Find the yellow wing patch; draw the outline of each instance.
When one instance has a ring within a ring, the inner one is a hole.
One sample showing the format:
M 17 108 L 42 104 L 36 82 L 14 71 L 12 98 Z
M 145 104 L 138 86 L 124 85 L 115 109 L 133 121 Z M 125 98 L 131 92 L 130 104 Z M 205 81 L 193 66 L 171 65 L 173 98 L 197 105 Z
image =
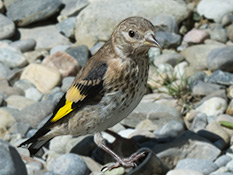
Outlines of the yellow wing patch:
M 75 101 L 76 104 L 78 101 L 82 101 L 86 96 L 87 95 L 82 95 L 79 90 L 79 89 L 74 86 L 72 86 L 67 92 L 66 96 L 66 100 L 65 105 L 60 108 L 57 112 L 56 115 L 52 118 L 51 122 L 55 122 L 62 118 L 68 114 L 73 111 L 72 106 L 72 105 Z

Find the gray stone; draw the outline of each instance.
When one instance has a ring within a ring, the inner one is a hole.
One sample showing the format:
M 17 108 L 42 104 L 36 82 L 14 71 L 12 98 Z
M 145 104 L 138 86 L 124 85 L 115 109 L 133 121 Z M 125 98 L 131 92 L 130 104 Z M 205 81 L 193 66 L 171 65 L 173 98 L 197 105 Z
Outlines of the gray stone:
M 25 165 L 22 160 L 20 156 L 14 147 L 5 142 L 0 139 L 0 168 L 1 166 L 0 173 L 2 175 L 27 175 L 27 171 Z
M 230 46 L 226 47 L 213 49 L 208 55 L 207 58 L 207 66 L 211 71 L 220 70 L 228 72 L 233 72 L 233 69 L 231 65 L 233 64 L 233 46 Z
M 194 73 L 194 74 L 189 77 L 188 82 L 188 83 L 191 87 L 192 88 L 200 81 L 204 81 L 207 76 L 207 74 L 201 71 L 197 72 Z
M 183 124 L 175 120 L 171 120 L 173 121 L 170 121 L 166 124 L 160 129 L 159 130 L 155 130 L 153 133 L 155 134 L 156 138 L 160 138 L 173 137 L 177 137 L 182 133 L 184 132 L 184 128 Z
M 24 94 L 22 90 L 21 89 L 9 86 L 9 84 L 7 80 L 3 78 L 0 78 L 0 93 L 5 94 L 4 96 L 7 95 L 5 96 L 10 95 L 15 95 L 13 94 L 18 95 L 22 95 Z
M 149 58 L 154 60 L 154 65 L 158 66 L 160 64 L 166 63 L 171 65 L 174 66 L 180 62 L 184 60 L 184 56 L 180 54 L 176 53 L 167 53 L 163 54 L 159 56 L 153 57 L 155 58 Z
M 27 61 L 25 57 L 19 50 L 14 48 L 15 47 L 5 46 L 0 46 L 0 62 L 4 63 L 6 65 L 10 68 L 22 67 L 26 65 L 27 63 Z
M 14 108 L 21 110 L 24 108 L 29 106 L 35 103 L 36 102 L 23 96 L 17 95 L 11 95 L 9 96 L 5 99 L 5 100 L 7 104 L 7 107 Z
M 99 42 L 96 44 L 90 49 L 91 55 L 93 55 L 106 43 L 104 42 L 100 42 L 102 41 Z
M 13 20 L 18 26 L 25 26 L 35 22 L 43 20 L 48 18 L 53 15 L 60 10 L 60 8 L 62 4 L 61 0 L 48 0 L 44 1 L 30 0 L 19 0 L 9 5 L 7 12 L 7 16 Z
M 226 43 L 227 41 L 227 31 L 220 25 L 213 25 L 212 28 L 213 28 L 210 32 L 210 38 L 213 40 L 220 41 L 218 42 Z
M 231 73 L 225 72 L 220 70 L 216 70 L 218 71 L 213 72 L 210 76 L 206 78 L 206 81 L 208 82 L 224 85 L 233 85 L 233 74 Z
M 36 45 L 36 41 L 33 39 L 27 39 L 25 40 L 19 40 L 11 43 L 10 46 L 14 47 L 18 49 L 22 52 L 24 52 L 22 53 L 30 51 L 34 50 L 34 49 Z
M 65 6 L 63 10 L 62 10 L 60 14 L 61 16 L 61 18 L 67 18 L 65 17 L 75 16 L 90 3 L 89 2 L 88 0 L 62 0 L 62 1 Z
M 231 24 L 233 21 L 233 13 L 229 13 L 225 15 L 224 15 L 221 21 L 222 26 L 226 26 Z
M 32 87 L 25 90 L 25 97 L 29 98 L 30 99 L 35 101 L 39 101 L 42 97 L 43 96 L 41 92 L 34 87 Z
M 31 127 L 37 127 L 37 126 L 41 121 L 42 120 L 46 117 L 53 112 L 54 106 L 53 102 L 51 101 L 41 101 L 43 102 L 38 102 L 21 110 L 19 114 L 19 121 L 29 123 Z
M 186 169 L 172 169 L 174 170 L 170 170 L 166 175 L 203 175 L 203 174 L 197 171 L 190 170 Z
M 232 172 L 233 172 L 233 160 L 231 160 L 231 161 L 227 163 L 226 167 Z
M 70 76 L 69 77 L 65 77 L 62 81 L 62 85 L 61 89 L 64 93 L 65 92 L 68 90 L 75 78 L 76 77 Z
M 202 173 L 206 175 L 207 175 L 214 171 L 218 168 L 216 164 L 209 160 L 193 159 L 188 158 L 186 159 L 181 160 L 177 163 L 176 167 L 177 169 L 181 168 L 179 169 L 188 169 L 197 171 Z
M 89 51 L 87 47 L 88 46 L 82 45 L 81 46 L 77 46 L 68 48 L 65 52 L 72 56 L 77 60 L 79 65 L 82 67 L 84 66 L 89 58 L 90 54 L 89 55 Z
M 58 87 L 56 87 L 53 89 L 48 93 L 44 95 L 42 100 L 46 100 L 51 101 L 56 105 L 60 100 L 64 94 L 64 92 Z
M 190 130 L 195 131 L 193 132 L 198 132 L 200 130 L 204 129 L 207 125 L 207 115 L 204 113 L 198 113 L 195 117 L 192 123 Z
M 34 174 L 38 172 L 40 170 L 42 170 L 43 166 L 41 162 L 37 161 L 32 161 L 26 164 L 27 172 L 30 174 Z
M 75 17 L 72 17 L 68 18 L 64 20 L 57 24 L 56 23 L 56 28 L 63 34 L 67 37 L 70 38 L 74 38 L 74 33 L 75 29 L 76 19 Z
M 58 174 L 80 175 L 88 175 L 89 173 L 89 171 L 84 161 L 79 156 L 75 154 L 69 153 L 70 154 L 65 154 L 60 156 L 53 160 L 51 164 L 48 166 L 48 170 Z
M 192 94 L 195 95 L 208 95 L 218 90 L 223 89 L 224 89 L 224 87 L 220 85 L 216 84 L 208 83 L 202 81 L 198 81 L 196 85 L 192 88 Z
M 178 33 L 178 27 L 176 21 L 176 19 L 172 16 L 170 15 L 160 14 L 156 16 L 155 16 L 151 21 L 154 26 L 158 28 L 159 28 L 159 30 L 165 31 L 173 33 Z
M 46 49 L 51 48 L 57 45 L 69 45 L 71 44 L 69 40 L 66 37 L 59 33 L 60 32 L 56 29 L 55 25 L 48 25 L 44 26 L 36 27 L 32 28 L 28 29 L 29 28 L 19 28 L 20 38 L 22 40 L 33 38 L 36 42 L 37 44 L 35 49 L 44 48 Z
M 221 0 L 223 1 L 215 0 L 210 0 L 212 1 L 206 0 L 201 0 L 197 7 L 197 12 L 201 15 L 205 16 L 208 19 L 212 19 L 216 22 L 221 22 L 222 17 L 226 14 L 230 12 L 233 12 L 233 1 L 229 0 Z
M 0 40 L 4 39 L 8 39 L 12 37 L 14 35 L 15 31 L 15 26 L 13 22 L 14 21 L 12 21 L 8 18 L 1 14 L 0 15 L 0 32 L 1 30 L 0 35 Z
M 227 27 L 228 36 L 231 42 L 232 40 L 233 42 L 233 24 L 231 24 L 231 25 Z
M 171 106 L 154 103 L 146 102 L 140 102 L 138 106 L 133 110 L 131 114 L 121 122 L 124 125 L 135 128 L 135 127 L 139 122 L 144 120 L 147 119 L 151 120 L 157 127 L 159 129 L 169 121 L 172 120 L 176 120 L 179 122 L 183 123 L 183 120 L 180 114 L 175 107 L 171 107 Z
M 221 151 L 215 146 L 206 139 L 190 131 L 187 131 L 179 137 L 174 140 L 174 141 L 166 143 L 159 144 L 155 144 L 155 145 L 152 150 L 157 154 L 160 159 L 170 167 L 174 167 L 177 163 L 179 160 L 187 158 L 203 159 L 211 161 L 214 161 L 221 153 Z
M 12 71 L 8 68 L 9 67 L 4 64 L 0 62 L 0 77 L 4 77 L 6 79 L 10 76 L 11 72 Z
M 30 125 L 28 123 L 22 122 L 17 122 L 13 124 L 9 130 L 10 133 L 15 134 L 20 134 L 23 138 L 27 132 L 30 128 Z
M 176 47 L 180 44 L 181 40 L 181 36 L 177 34 L 168 32 L 164 32 L 158 31 L 160 32 L 156 32 L 155 37 L 162 48 L 171 48 Z
M 186 3 L 182 2 L 173 1 L 167 0 L 163 0 L 162 4 L 160 0 L 148 0 L 146 3 L 140 0 L 135 0 L 132 4 L 132 0 L 117 0 L 119 1 L 111 0 L 105 0 L 101 1 L 94 1 L 83 10 L 80 13 L 77 17 L 76 30 L 75 37 L 78 45 L 85 44 L 89 48 L 93 47 L 93 45 L 99 41 L 107 41 L 114 29 L 119 23 L 121 21 L 130 16 L 141 16 L 146 18 L 151 21 L 157 15 L 162 13 L 164 14 L 173 16 L 176 20 L 178 25 L 183 19 L 187 18 L 190 12 L 186 5 Z
M 181 53 L 190 64 L 193 68 L 198 69 L 205 69 L 207 67 L 207 63 L 206 62 L 207 56 L 210 52 L 212 50 L 220 47 L 217 45 L 206 45 L 200 44 L 202 45 L 197 45 L 191 46 L 183 50 Z
M 61 52 L 66 52 L 64 51 L 70 47 L 70 45 L 56 45 L 58 46 L 54 46 L 50 51 L 50 55 L 55 54 L 55 53 L 60 51 Z
M 219 157 L 215 160 L 215 164 L 216 163 L 218 167 L 222 167 L 226 165 L 228 162 L 232 160 L 232 158 L 231 157 L 226 155 L 223 155 Z
M 36 86 L 30 82 L 29 81 L 25 79 L 21 79 L 21 80 L 16 81 L 13 86 L 14 87 L 22 89 L 24 92 L 28 89 L 30 88 L 34 88 Z

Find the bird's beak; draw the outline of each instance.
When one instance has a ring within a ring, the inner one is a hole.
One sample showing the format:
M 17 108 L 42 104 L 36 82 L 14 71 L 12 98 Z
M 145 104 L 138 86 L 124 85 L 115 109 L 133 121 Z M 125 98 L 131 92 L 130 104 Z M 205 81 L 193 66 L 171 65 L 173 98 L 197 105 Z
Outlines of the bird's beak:
M 158 42 L 155 38 L 153 34 L 149 34 L 145 39 L 145 40 L 144 44 L 147 46 L 152 47 L 156 47 L 160 48 L 161 51 L 161 47 Z

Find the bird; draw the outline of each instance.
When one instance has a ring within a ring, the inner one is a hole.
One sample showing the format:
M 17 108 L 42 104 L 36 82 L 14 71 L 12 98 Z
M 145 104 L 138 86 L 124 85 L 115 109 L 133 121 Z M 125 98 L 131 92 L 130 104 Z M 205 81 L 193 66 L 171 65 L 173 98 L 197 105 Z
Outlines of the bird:
M 87 62 L 85 66 L 79 71 L 70 87 L 57 104 L 51 116 L 48 120 L 33 136 L 22 143 L 18 146 L 26 146 L 30 152 L 31 155 L 35 155 L 38 150 L 46 143 L 56 136 L 64 135 L 81 136 L 81 135 L 94 134 L 94 142 L 101 148 L 112 156 L 117 161 L 103 168 L 110 170 L 120 166 L 129 167 L 136 167 L 135 161 L 144 156 L 146 153 L 136 153 L 127 158 L 121 158 L 109 148 L 106 145 L 102 136 L 101 132 L 111 127 L 127 117 L 140 102 L 147 88 L 147 84 L 149 64 L 148 50 L 152 47 L 156 47 L 161 48 L 158 42 L 155 38 L 155 32 L 153 24 L 148 20 L 142 17 L 134 16 L 125 19 L 118 24 L 108 40 Z

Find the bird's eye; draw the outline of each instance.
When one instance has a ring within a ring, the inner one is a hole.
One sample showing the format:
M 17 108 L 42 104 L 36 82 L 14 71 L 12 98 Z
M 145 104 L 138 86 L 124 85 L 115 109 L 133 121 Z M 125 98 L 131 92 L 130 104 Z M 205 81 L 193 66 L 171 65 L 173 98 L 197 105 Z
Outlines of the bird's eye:
M 130 30 L 128 34 L 129 34 L 130 37 L 134 37 L 135 36 L 135 32 L 132 30 Z

